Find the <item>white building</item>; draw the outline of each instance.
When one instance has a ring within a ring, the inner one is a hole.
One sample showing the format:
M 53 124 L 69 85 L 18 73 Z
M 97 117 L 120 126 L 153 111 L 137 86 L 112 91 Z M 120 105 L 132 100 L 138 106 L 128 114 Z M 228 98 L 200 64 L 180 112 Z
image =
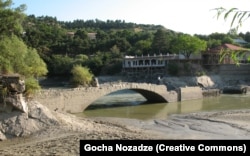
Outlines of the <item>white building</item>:
M 141 78 L 144 77 L 157 77 L 165 75 L 167 73 L 169 64 L 174 63 L 188 62 L 192 61 L 193 62 L 200 63 L 201 59 L 201 55 L 191 55 L 189 59 L 186 59 L 183 55 L 171 54 L 162 54 L 158 55 L 154 55 L 150 56 L 151 55 L 141 56 L 125 56 L 123 62 L 123 73 L 124 73 L 129 77 Z
M 168 54 L 166 55 L 157 55 L 149 56 L 151 55 L 145 56 L 125 56 L 123 63 L 123 68 L 135 68 L 152 67 L 165 67 L 167 64 L 169 60 L 179 59 L 179 56 L 175 54 Z

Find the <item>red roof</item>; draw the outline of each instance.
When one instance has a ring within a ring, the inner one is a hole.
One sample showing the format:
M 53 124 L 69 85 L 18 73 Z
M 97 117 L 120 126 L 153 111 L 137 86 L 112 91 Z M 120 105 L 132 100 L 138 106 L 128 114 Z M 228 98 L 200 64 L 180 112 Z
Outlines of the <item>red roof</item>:
M 207 53 L 220 53 L 221 50 L 225 50 L 236 51 L 245 51 L 249 50 L 232 44 L 224 44 L 219 46 L 218 46 L 214 48 L 208 50 Z
M 244 48 L 230 44 L 223 44 L 221 47 L 225 49 L 227 49 L 235 51 L 242 50 L 246 50 Z

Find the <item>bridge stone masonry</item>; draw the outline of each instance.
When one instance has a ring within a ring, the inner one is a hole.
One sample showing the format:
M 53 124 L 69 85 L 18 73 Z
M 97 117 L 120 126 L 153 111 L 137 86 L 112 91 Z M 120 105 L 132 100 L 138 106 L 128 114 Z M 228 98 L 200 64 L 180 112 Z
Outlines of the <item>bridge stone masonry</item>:
M 119 83 L 110 83 L 102 84 L 98 87 L 81 87 L 77 88 L 57 89 L 42 89 L 39 93 L 35 95 L 34 99 L 47 107 L 52 110 L 58 110 L 70 113 L 78 113 L 82 112 L 90 105 L 95 101 L 103 96 L 107 95 L 110 93 L 126 89 L 132 90 L 139 93 L 146 98 L 148 102 L 167 103 L 172 102 L 176 102 L 181 100 L 180 95 L 181 94 L 192 94 L 191 98 L 193 99 L 202 98 L 202 92 L 200 88 L 195 86 L 196 90 L 192 87 L 184 88 L 179 90 L 187 90 L 185 91 L 168 91 L 166 85 L 161 85 L 146 83 L 129 83 L 121 82 Z M 184 100 L 188 100 L 186 95 Z M 187 92 L 188 89 L 188 93 Z

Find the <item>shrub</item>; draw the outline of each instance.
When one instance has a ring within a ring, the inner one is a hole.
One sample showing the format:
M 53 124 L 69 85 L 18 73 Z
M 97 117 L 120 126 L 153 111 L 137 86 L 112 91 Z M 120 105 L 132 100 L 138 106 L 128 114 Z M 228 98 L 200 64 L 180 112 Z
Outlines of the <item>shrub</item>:
M 26 78 L 25 81 L 25 87 L 24 96 L 27 98 L 31 98 L 37 91 L 41 89 L 40 85 L 39 84 L 38 80 L 34 79 L 36 78 L 30 77 L 28 78 Z
M 71 82 L 73 86 L 77 86 L 81 85 L 84 86 L 88 86 L 91 82 L 93 78 L 93 74 L 90 72 L 89 68 L 85 67 L 83 67 L 80 65 L 76 65 L 74 66 L 73 67 L 71 71 L 72 75 L 72 77 Z

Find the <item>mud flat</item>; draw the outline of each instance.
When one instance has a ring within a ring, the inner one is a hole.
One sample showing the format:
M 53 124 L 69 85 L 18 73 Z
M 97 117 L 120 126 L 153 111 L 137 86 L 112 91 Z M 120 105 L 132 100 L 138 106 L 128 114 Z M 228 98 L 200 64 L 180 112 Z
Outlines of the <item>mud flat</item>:
M 89 139 L 93 140 L 114 139 L 139 140 L 148 140 L 152 139 L 156 140 L 187 139 L 193 139 L 197 140 L 202 139 L 210 139 L 214 140 L 219 139 L 250 139 L 250 110 L 230 110 L 232 111 L 208 112 L 193 113 L 187 114 L 172 115 L 164 119 L 146 120 L 142 120 L 119 118 L 79 118 L 70 114 L 59 112 L 52 112 L 61 124 L 54 126 L 49 126 L 46 130 L 40 131 L 28 137 L 10 139 L 0 142 L 0 151 L 1 155 L 21 156 L 24 155 L 56 155 L 60 156 L 73 155 L 79 155 L 80 140 L 85 140 Z

